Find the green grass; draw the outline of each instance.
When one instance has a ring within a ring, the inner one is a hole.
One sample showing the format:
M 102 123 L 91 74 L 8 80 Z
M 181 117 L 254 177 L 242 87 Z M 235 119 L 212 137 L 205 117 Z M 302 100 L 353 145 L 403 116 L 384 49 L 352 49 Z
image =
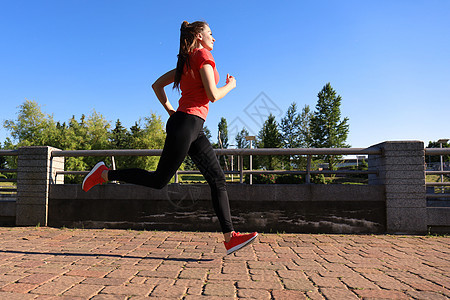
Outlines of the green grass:
M 426 175 L 426 182 L 441 182 L 440 175 Z M 446 182 L 450 182 L 450 177 L 446 176 L 443 176 L 443 181 Z
M 0 182 L 0 191 L 3 194 L 15 194 L 12 192 L 2 192 L 1 190 L 3 189 L 12 188 L 16 188 L 16 183 L 14 182 Z

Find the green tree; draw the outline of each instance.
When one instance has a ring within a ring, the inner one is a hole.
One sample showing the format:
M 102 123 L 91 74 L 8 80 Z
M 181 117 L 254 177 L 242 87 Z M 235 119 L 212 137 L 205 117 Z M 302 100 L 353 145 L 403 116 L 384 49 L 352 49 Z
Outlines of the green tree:
M 268 118 L 264 123 L 263 126 L 258 135 L 257 146 L 259 148 L 281 148 L 283 143 L 282 136 L 278 129 L 278 124 L 274 117 L 271 113 Z M 265 167 L 269 170 L 273 170 L 275 167 L 279 167 L 280 163 L 279 157 L 268 155 L 264 156 L 258 157 L 257 161 L 261 167 Z
M 300 118 L 299 125 L 299 147 L 302 147 L 307 148 L 311 147 L 312 140 L 311 133 L 311 121 L 313 114 L 310 109 L 309 105 L 305 105 L 302 109 L 302 111 L 299 117 Z
M 247 141 L 245 136 L 249 136 L 249 132 L 245 129 L 247 128 L 243 128 L 235 137 L 236 147 L 240 149 L 250 148 L 250 142 L 252 141 Z M 243 160 L 244 165 L 244 169 L 249 169 L 250 163 L 250 158 L 247 154 L 245 157 L 244 155 L 244 162 Z M 235 160 L 238 165 L 238 159 L 235 159 Z
M 211 138 L 212 138 L 211 132 L 207 126 L 205 125 L 203 128 L 203 130 L 205 134 L 205 135 L 212 144 Z
M 297 112 L 297 107 L 295 102 L 293 102 L 288 109 L 285 116 L 281 121 L 280 127 L 282 135 L 282 143 L 284 148 L 298 148 L 300 145 L 300 138 L 299 134 L 300 126 L 300 117 Z M 294 156 L 289 156 L 280 158 L 284 161 L 286 169 L 290 170 L 293 166 L 292 167 Z
M 318 94 L 318 100 L 315 111 L 311 119 L 311 146 L 319 148 L 337 148 L 350 147 L 346 143 L 345 144 L 349 130 L 348 119 L 346 116 L 342 121 L 341 118 L 340 106 L 342 101 L 341 96 L 337 95 L 337 94 L 328 82 Z M 322 157 L 329 165 L 330 170 L 334 170 L 337 163 L 338 156 L 327 155 Z
M 56 129 L 56 125 L 53 119 L 53 116 L 47 115 L 42 112 L 40 107 L 37 102 L 28 100 L 26 100 L 23 104 L 19 106 L 19 110 L 17 120 L 5 120 L 3 126 L 10 132 L 11 136 L 16 143 L 14 147 L 29 146 L 44 146 L 42 145 L 55 146 L 54 143 L 57 134 Z
M 227 122 L 226 118 L 222 117 L 218 125 L 218 143 L 220 148 L 224 148 L 224 149 L 228 148 L 228 133 Z
M 110 137 L 110 142 L 112 146 L 116 149 L 127 149 L 129 146 L 130 139 L 130 135 L 127 129 L 123 127 L 119 119 L 116 122 L 115 127 L 112 131 Z
M 142 122 L 141 120 L 132 127 L 131 132 L 133 133 L 131 139 L 130 148 L 135 149 L 163 149 L 166 135 L 163 122 L 161 121 L 161 117 L 156 115 L 152 113 L 149 117 L 144 118 Z M 133 162 L 129 167 L 139 167 L 148 170 L 155 170 L 159 160 L 159 156 L 156 157 L 153 156 L 149 157 L 134 157 Z
M 236 135 L 235 139 L 236 143 L 236 147 L 240 149 L 247 148 L 249 148 L 250 144 L 250 143 L 251 142 L 246 140 L 246 136 L 249 136 L 249 134 L 245 127 Z
M 226 118 L 222 117 L 218 125 L 218 145 L 220 149 L 227 149 L 229 145 L 228 142 L 228 131 L 227 122 Z M 219 156 L 219 161 L 221 165 L 225 170 L 226 170 L 230 169 L 228 167 L 227 158 L 224 154 Z
M 7 165 L 7 161 L 5 157 L 4 156 L 0 156 L 0 169 L 6 169 Z M 0 150 L 3 150 L 3 148 L 1 144 L 0 145 Z M 0 177 L 2 177 L 2 175 L 0 172 Z
M 426 160 L 427 163 L 440 162 L 440 157 L 439 155 L 435 155 L 431 156 L 432 155 L 427 155 Z M 427 148 L 440 148 L 441 146 L 437 141 L 429 141 Z M 450 162 L 450 155 L 443 155 L 443 162 Z M 450 148 L 450 143 L 443 143 L 442 145 L 443 148 Z

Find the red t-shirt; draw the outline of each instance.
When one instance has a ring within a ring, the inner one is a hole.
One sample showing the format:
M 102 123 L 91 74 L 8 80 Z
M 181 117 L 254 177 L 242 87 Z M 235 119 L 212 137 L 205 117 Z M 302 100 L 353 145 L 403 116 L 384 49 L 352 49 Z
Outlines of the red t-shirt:
M 205 120 L 209 110 L 209 100 L 206 94 L 199 70 L 201 69 L 204 64 L 210 64 L 213 68 L 214 72 L 215 84 L 217 85 L 219 81 L 219 75 L 216 69 L 214 59 L 210 51 L 204 48 L 200 49 L 195 49 L 190 55 L 190 66 L 189 70 L 186 65 L 180 81 L 181 97 L 179 101 L 179 106 L 177 110 L 190 114 L 195 115 Z

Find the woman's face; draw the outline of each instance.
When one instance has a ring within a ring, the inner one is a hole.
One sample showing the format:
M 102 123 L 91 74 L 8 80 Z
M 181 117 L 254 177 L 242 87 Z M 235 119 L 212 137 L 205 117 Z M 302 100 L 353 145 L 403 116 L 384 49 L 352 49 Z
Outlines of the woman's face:
M 205 26 L 203 30 L 203 31 L 198 34 L 198 40 L 201 46 L 206 49 L 210 51 L 214 48 L 213 47 L 215 40 L 212 35 L 211 28 L 210 30 L 209 26 Z

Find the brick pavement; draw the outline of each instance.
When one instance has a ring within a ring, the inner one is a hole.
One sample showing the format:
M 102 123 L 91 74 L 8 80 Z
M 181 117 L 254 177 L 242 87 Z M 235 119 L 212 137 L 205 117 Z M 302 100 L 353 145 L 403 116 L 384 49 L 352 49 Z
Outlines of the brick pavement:
M 112 230 L 33 228 L 0 228 L 0 299 L 187 299 L 231 299 L 235 298 L 266 299 L 450 299 L 450 238 L 425 236 L 282 234 L 262 234 L 254 244 L 230 256 L 225 256 L 221 233 Z

